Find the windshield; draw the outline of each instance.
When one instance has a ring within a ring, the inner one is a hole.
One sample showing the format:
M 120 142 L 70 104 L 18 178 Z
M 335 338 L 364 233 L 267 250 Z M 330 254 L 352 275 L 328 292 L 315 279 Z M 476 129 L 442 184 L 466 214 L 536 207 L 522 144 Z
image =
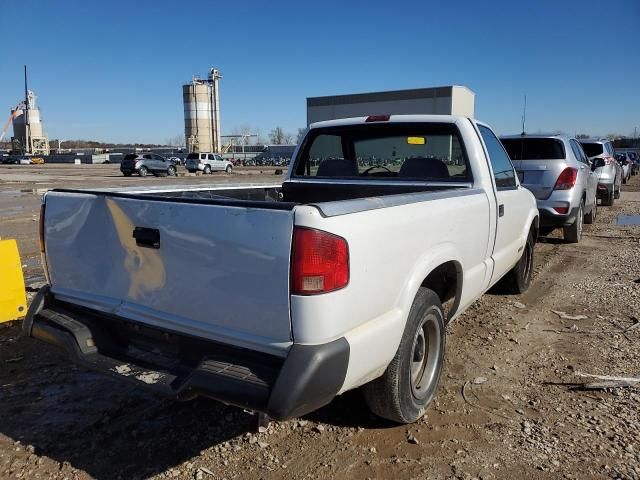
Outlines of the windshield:
M 582 143 L 581 141 L 581 144 L 585 153 L 588 157 L 593 157 L 602 154 L 604 150 L 603 148 L 603 144 L 597 143 Z
M 187 155 L 187 159 L 199 159 L 199 154 L 197 153 L 191 153 Z
M 511 159 L 514 160 L 558 160 L 566 158 L 565 151 L 562 141 L 551 138 L 510 138 L 501 140 Z
M 356 179 L 361 180 L 374 177 L 378 180 L 423 180 L 446 181 L 467 181 L 471 178 L 466 155 L 457 127 L 451 124 L 393 124 L 370 124 L 312 129 L 305 141 L 294 170 L 294 177 L 315 177 Z
M 125 154 L 124 160 L 132 160 L 137 158 L 137 155 L 135 154 L 127 154 L 126 156 Z

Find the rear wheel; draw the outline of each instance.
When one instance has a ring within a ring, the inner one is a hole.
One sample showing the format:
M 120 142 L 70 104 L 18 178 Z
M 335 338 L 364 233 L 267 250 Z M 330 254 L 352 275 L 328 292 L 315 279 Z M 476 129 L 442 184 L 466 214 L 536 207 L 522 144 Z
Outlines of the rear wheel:
M 443 312 L 440 299 L 432 290 L 422 287 L 418 291 L 412 305 L 401 341 L 396 354 L 383 375 L 363 387 L 364 397 L 371 411 L 378 416 L 399 423 L 411 423 L 420 419 L 435 396 L 443 366 L 446 338 L 446 332 Z
M 141 177 L 146 177 L 148 173 L 148 169 L 144 166 L 141 166 L 138 170 L 138 175 Z
M 211 167 L 208 165 L 206 165 L 203 170 L 203 173 L 206 174 L 211 174 Z
M 621 185 L 620 185 L 617 190 L 615 194 L 615 199 L 619 199 L 620 198 L 621 190 Z
M 584 203 L 581 203 L 579 207 L 577 215 L 574 223 L 570 226 L 563 228 L 564 240 L 570 243 L 578 243 L 580 240 L 582 235 L 584 216 Z
M 520 259 L 516 265 L 506 274 L 500 282 L 500 289 L 504 289 L 513 294 L 521 294 L 527 291 L 530 285 L 532 277 L 534 257 L 535 239 L 531 230 L 528 236 Z

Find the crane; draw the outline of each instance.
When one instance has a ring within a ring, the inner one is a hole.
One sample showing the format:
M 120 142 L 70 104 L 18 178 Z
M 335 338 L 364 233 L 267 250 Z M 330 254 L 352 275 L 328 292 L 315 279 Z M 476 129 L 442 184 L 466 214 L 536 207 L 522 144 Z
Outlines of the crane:
M 24 106 L 24 102 L 19 102 L 14 109 L 12 109 L 11 113 L 4 127 L 0 133 L 0 141 L 1 143 L 3 139 L 6 134 L 13 119 Z

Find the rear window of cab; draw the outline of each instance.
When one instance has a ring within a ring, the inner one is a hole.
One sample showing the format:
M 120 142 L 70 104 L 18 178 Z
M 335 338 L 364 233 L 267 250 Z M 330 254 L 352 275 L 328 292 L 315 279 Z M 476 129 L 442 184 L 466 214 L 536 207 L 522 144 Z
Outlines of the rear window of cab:
M 357 180 L 374 179 L 384 181 L 392 180 L 401 181 L 405 180 L 447 182 L 464 182 L 472 180 L 466 152 L 457 127 L 452 124 L 414 124 L 386 123 L 342 126 L 312 129 L 305 139 L 295 163 L 293 174 L 293 178 L 307 178 L 312 177 Z

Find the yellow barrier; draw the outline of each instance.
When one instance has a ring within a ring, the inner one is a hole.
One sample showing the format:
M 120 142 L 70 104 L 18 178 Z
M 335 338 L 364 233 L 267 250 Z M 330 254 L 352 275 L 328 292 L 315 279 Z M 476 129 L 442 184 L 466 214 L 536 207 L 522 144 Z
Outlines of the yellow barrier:
M 0 323 L 23 317 L 26 313 L 27 306 L 24 280 L 18 248 L 15 240 L 0 240 Z

